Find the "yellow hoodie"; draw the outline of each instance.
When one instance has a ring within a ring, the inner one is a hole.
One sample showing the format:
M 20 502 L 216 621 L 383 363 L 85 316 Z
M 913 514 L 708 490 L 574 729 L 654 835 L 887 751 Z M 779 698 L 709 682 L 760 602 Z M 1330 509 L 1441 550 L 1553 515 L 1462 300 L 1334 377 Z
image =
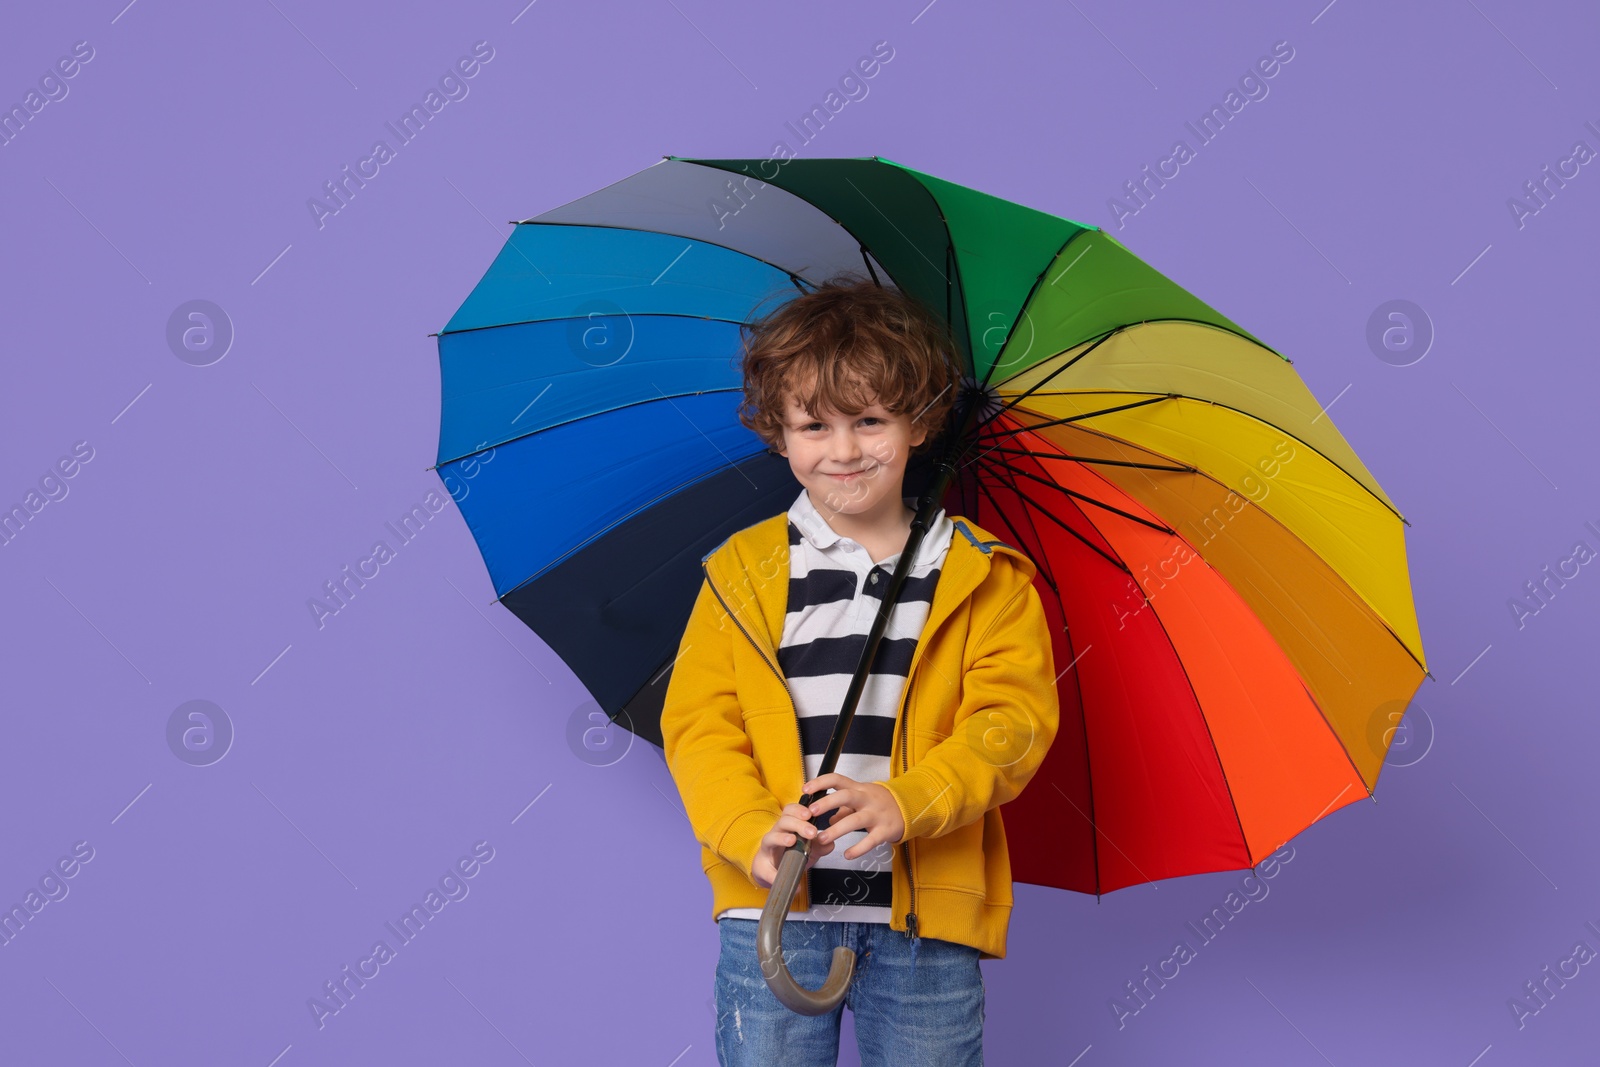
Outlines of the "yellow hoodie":
M 1010 865 L 999 805 L 1016 798 L 1034 775 L 1056 735 L 1059 715 L 1051 634 L 1033 579 L 1038 568 L 1026 555 L 961 517 L 951 516 L 956 529 L 911 663 L 892 745 L 889 789 L 900 808 L 907 830 L 893 853 L 891 929 L 976 947 L 982 959 L 1003 958 L 1013 899 Z M 776 660 L 786 612 L 790 568 L 786 513 L 780 513 L 732 535 L 702 559 L 705 579 L 694 604 L 669 681 L 661 721 L 666 761 L 681 794 L 712 889 L 712 918 L 727 907 L 764 907 L 768 893 L 748 875 L 754 854 L 786 804 L 798 802 L 805 780 L 797 714 Z M 789 910 L 806 911 L 810 906 L 804 878 Z

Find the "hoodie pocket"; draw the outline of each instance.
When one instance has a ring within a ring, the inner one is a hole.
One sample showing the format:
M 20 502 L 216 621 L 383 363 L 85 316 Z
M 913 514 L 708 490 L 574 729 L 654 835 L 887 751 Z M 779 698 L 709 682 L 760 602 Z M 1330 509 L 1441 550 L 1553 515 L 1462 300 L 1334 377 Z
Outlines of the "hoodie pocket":
M 922 760 L 931 749 L 947 739 L 950 735 L 947 731 L 918 729 L 909 730 L 910 750 L 910 766 L 914 767 Z
M 745 722 L 776 714 L 788 714 L 790 710 L 786 703 L 771 704 L 754 707 L 741 707 L 741 714 Z
M 919 885 L 926 888 L 963 892 L 988 899 L 987 868 L 984 849 L 985 819 L 981 819 L 936 838 L 918 839 Z

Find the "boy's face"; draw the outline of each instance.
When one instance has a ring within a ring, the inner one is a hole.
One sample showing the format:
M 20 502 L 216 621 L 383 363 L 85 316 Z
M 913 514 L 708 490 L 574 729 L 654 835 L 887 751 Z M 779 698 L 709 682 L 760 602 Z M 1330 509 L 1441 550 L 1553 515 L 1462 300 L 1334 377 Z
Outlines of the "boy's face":
M 781 454 L 789 460 L 793 474 L 809 492 L 813 504 L 826 518 L 838 512 L 870 520 L 902 510 L 902 484 L 910 450 L 924 442 L 926 427 L 915 427 L 909 414 L 893 414 L 875 402 L 855 416 L 829 411 L 811 415 L 805 412 L 793 393 L 787 397 Z

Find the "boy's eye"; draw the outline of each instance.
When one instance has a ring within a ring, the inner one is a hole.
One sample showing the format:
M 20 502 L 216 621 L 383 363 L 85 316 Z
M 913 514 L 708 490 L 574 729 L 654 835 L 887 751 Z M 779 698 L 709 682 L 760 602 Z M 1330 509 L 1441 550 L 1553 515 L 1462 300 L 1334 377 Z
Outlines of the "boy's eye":
M 821 422 L 811 422 L 800 427 L 801 432 L 805 432 L 822 427 Z M 865 423 L 881 423 L 885 421 L 878 417 L 868 416 L 858 420 Z

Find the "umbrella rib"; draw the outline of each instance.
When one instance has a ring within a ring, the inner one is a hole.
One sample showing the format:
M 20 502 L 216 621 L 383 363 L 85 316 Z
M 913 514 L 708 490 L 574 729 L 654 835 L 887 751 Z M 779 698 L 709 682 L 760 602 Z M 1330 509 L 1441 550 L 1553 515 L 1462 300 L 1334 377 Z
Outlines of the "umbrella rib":
M 1120 570 L 1131 575 L 1131 572 L 1125 563 L 1111 555 L 1088 539 L 1081 533 L 1073 528 L 1049 510 L 1040 508 L 1040 512 L 1053 521 Z M 1025 505 L 1031 503 L 1029 498 L 1019 493 L 1018 495 Z M 1008 466 L 1004 468 L 1017 473 L 1027 473 Z M 979 488 L 987 492 L 979 479 L 977 483 Z M 1044 482 L 1048 485 L 1054 485 L 1055 483 Z M 986 463 L 991 461 L 979 460 Z M 1056 486 L 1061 488 L 1065 491 L 1064 487 Z
M 1354 758 L 1323 708 L 1303 679 L 1299 679 L 1303 691 L 1316 710 L 1353 771 L 1370 799 L 1374 799 L 1374 789 L 1368 786 L 1365 777 L 1355 762 Z M 1313 819 L 1313 823 L 1322 817 L 1326 812 L 1326 807 L 1323 812 Z M 1381 774 L 1381 760 L 1379 771 Z
M 865 246 L 858 241 L 858 246 L 863 260 L 874 283 L 880 288 L 882 288 L 882 282 L 879 278 L 872 263 L 871 259 Z
M 1333 587 L 1347 602 L 1368 613 L 1389 633 L 1407 655 L 1418 667 L 1427 672 L 1427 668 L 1395 630 L 1380 610 L 1352 586 L 1347 578 L 1325 560 L 1321 560 L 1329 569 L 1335 579 Z M 1265 519 L 1281 527 L 1292 537 L 1300 538 L 1281 518 L 1248 497 L 1244 497 L 1247 503 L 1259 510 Z M 1202 473 L 1202 477 L 1211 477 Z
M 1206 729 L 1211 749 L 1228 796 L 1228 805 L 1235 818 L 1247 859 L 1251 858 L 1251 849 L 1225 768 L 1206 714 L 1183 659 L 1159 612 L 1152 603 L 1150 614 L 1160 628 L 1184 677 L 1193 699 L 1196 711 Z
M 1049 420 L 1031 425 L 1020 425 L 1014 428 L 994 429 L 983 429 L 978 435 L 979 439 L 988 436 L 998 437 L 1018 434 L 1057 425 L 1070 423 L 1093 417 L 1179 398 L 1179 394 L 1168 393 L 1129 403 Z M 991 425 L 992 421 L 984 426 Z
M 1089 747 L 1088 718 L 1084 703 L 1082 690 L 1081 675 L 1075 675 L 1073 681 L 1078 694 L 1078 708 L 1084 737 L 1085 771 L 1089 808 L 1089 814 L 1083 816 L 1089 822 L 1091 829 L 1091 854 L 1094 865 L 1094 879 L 1095 893 L 1098 903 L 1101 896 L 1100 888 L 1101 882 L 1098 842 L 1104 831 L 1100 829 L 1095 821 L 1094 814 L 1095 810 L 1091 762 Z M 1070 533 L 1077 537 L 1092 549 L 1106 558 L 1115 566 L 1127 573 L 1130 581 L 1134 581 L 1130 570 L 1120 561 L 1107 556 L 1102 550 L 1070 527 L 1066 527 Z M 1046 574 L 1055 595 L 1059 611 L 1065 625 L 1067 621 L 1067 613 L 1058 586 L 1053 577 L 1053 569 Z M 1028 516 L 1027 507 L 1033 503 L 1031 499 L 1018 492 L 1014 484 L 1012 488 L 1024 505 L 1024 515 Z M 1070 626 L 1065 626 L 1069 651 L 1073 651 L 1075 646 L 1071 635 Z M 1008 528 L 1016 530 L 995 502 L 996 513 L 1005 521 Z M 1059 523 L 1062 521 L 1051 512 L 1041 509 L 1046 516 Z M 977 485 L 987 493 L 988 491 L 981 480 L 975 479 Z M 1011 470 L 1009 465 L 1002 462 L 995 464 L 1005 470 Z M 1138 870 L 1137 865 L 1123 852 L 1124 857 Z M 1049 558 L 1042 550 L 1042 539 L 1040 539 L 1041 548 L 1040 557 Z M 1074 659 L 1069 663 L 1068 670 L 1078 660 Z M 1033 519 L 1029 515 L 1030 527 Z M 1092 522 L 1085 514 L 1085 520 Z M 990 499 L 993 500 L 993 494 L 989 493 Z M 1056 681 L 1060 681 L 1058 675 Z M 1122 849 L 1118 848 L 1119 854 Z M 1061 791 L 1058 784 L 1057 789 Z M 1080 811 L 1080 815 L 1085 814 Z
M 925 262 L 936 271 L 944 272 L 947 288 L 950 283 L 949 275 L 941 270 L 913 240 L 900 229 L 888 215 L 879 208 L 855 182 L 845 175 L 845 181 L 852 186 L 866 203 L 887 222 L 910 248 L 923 258 Z M 939 210 L 937 199 L 918 181 L 914 177 L 907 175 L 915 185 L 923 189 L 933 203 L 935 210 Z M 945 227 L 947 259 L 948 264 L 949 236 L 948 226 Z M 828 215 L 825 210 L 823 214 Z
M 1231 405 L 1217 403 L 1175 393 L 1168 394 L 1125 405 L 1096 410 L 1032 425 L 1013 428 L 980 431 L 978 439 L 1015 435 L 1025 431 L 1078 421 L 1083 419 L 1169 399 L 1189 399 L 1234 411 L 1270 427 L 1323 458 L 1332 466 L 1346 476 L 1359 489 L 1406 525 L 1411 525 L 1402 515 L 1326 454 L 1301 438 L 1270 421 Z M 1190 471 L 1204 474 L 1197 468 L 1185 468 Z M 1000 449 L 999 445 L 990 445 L 990 450 Z M 1139 464 L 1126 463 L 1121 465 L 1144 466 Z
M 1185 465 L 1170 465 L 1145 463 L 1066 454 L 1062 453 L 1009 448 L 995 445 L 985 449 L 985 453 L 996 452 L 1060 460 L 1069 460 L 1086 463 L 1093 463 L 1173 472 L 1192 473 L 1200 473 L 1197 467 Z
M 1087 233 L 1101 232 L 1099 228 L 1083 227 L 1068 237 L 1040 270 L 1028 292 L 1019 306 L 1019 312 L 1024 313 L 1038 291 L 1043 280 L 1050 269 L 1072 243 Z M 980 390 L 987 390 L 992 375 L 999 362 L 997 357 L 989 366 L 979 386 Z M 1004 350 L 1016 328 L 1015 320 L 996 352 L 996 357 Z
M 975 364 L 975 354 L 971 349 L 970 326 L 963 317 L 963 329 L 958 336 L 953 319 L 956 292 L 961 292 L 963 311 L 965 303 L 965 290 L 961 283 L 960 266 L 955 256 L 954 241 L 944 209 L 937 196 L 911 171 L 896 164 L 890 164 L 899 173 L 905 176 L 928 200 L 939 218 L 944 238 L 944 266 L 942 270 L 902 231 L 846 174 L 845 179 L 862 197 L 875 210 L 896 230 L 909 246 L 944 278 L 946 299 L 945 321 L 960 347 L 966 350 L 969 362 Z M 873 160 L 883 163 L 876 155 Z
M 1029 506 L 1037 506 L 1031 499 L 1020 493 L 1015 485 L 1009 486 L 1023 504 L 1023 514 L 1034 534 L 1034 538 L 1040 547 L 1038 553 L 1029 553 L 1037 560 L 1045 560 L 1046 564 L 1041 567 L 1057 603 L 1059 612 L 1064 623 L 1068 617 L 1059 584 L 1055 579 L 1053 566 L 1049 564 L 1049 556 L 1044 550 L 1042 540 L 1028 510 Z M 1065 526 L 1057 516 L 1046 510 L 1040 509 L 1043 514 L 1060 524 L 1087 546 L 1105 558 L 1115 567 L 1124 571 L 1132 579 L 1131 573 L 1122 562 L 1108 555 L 1069 526 Z M 980 479 L 975 479 L 975 483 L 989 498 L 994 505 L 996 513 L 1005 523 L 1008 528 L 1022 540 L 1021 533 L 1005 514 L 998 502 Z M 995 464 L 1003 470 L 1010 470 L 1005 464 Z M 1097 882 L 1098 887 L 1098 864 L 1096 860 Z M 1081 708 L 1081 689 L 1080 685 L 1080 704 Z
M 1293 361 L 1255 338 L 1240 332 L 1207 320 L 1181 316 L 1165 316 L 1157 318 L 1140 320 L 1136 323 L 1125 323 L 1111 328 L 1094 338 L 1090 347 L 1037 383 L 1018 397 L 1020 399 L 1071 365 L 1117 333 L 1139 325 L 1147 325 L 1151 323 L 1188 323 L 1213 328 L 1237 338 L 1274 355 L 1283 362 L 1293 365 Z M 1071 348 L 1044 358 L 1025 369 L 1032 369 L 1049 360 L 1066 354 Z M 1087 339 L 1076 344 L 1086 343 Z
M 654 397 L 646 397 L 602 410 L 596 410 L 541 427 L 521 432 L 491 445 L 487 444 L 470 452 L 437 463 L 424 470 L 432 470 L 490 450 L 514 443 L 547 431 L 567 426 L 600 415 L 604 415 L 649 403 L 657 403 L 663 400 L 669 401 L 676 397 L 690 397 L 724 392 L 733 393 L 741 391 L 741 386 L 695 390 L 686 390 L 669 395 L 660 392 Z M 718 465 L 709 473 L 714 473 L 743 460 L 739 459 Z M 750 453 L 742 458 L 749 458 L 757 453 Z
M 512 220 L 514 226 L 557 226 L 581 228 L 623 230 L 676 238 L 723 249 L 729 252 L 764 264 L 793 278 L 797 276 L 795 272 L 774 262 L 743 249 L 701 237 L 683 234 L 673 231 L 626 225 L 621 223 L 594 221 L 564 221 L 531 218 L 522 220 Z M 809 202 L 797 197 L 832 222 L 832 217 Z M 537 266 L 528 261 L 537 270 Z M 448 331 L 453 333 L 466 331 Z
M 945 225 L 945 232 L 947 237 L 945 263 L 946 293 L 946 311 L 945 316 L 947 324 L 952 321 L 953 309 L 953 287 L 951 282 L 952 272 L 955 268 L 954 252 L 949 233 L 948 224 Z
M 470 333 L 548 322 L 552 323 L 573 320 L 584 321 L 586 316 L 554 315 L 540 318 L 521 319 L 478 326 L 471 326 L 430 335 L 438 337 L 463 335 Z M 720 315 L 701 315 L 688 312 L 661 311 L 657 312 L 640 312 L 636 317 L 681 318 L 728 323 L 735 326 L 745 325 L 748 319 L 735 319 Z M 595 293 L 612 292 L 624 288 L 624 286 L 612 286 L 605 289 L 595 289 Z M 794 275 L 790 272 L 774 267 L 778 271 L 793 279 Z
M 845 180 L 900 236 L 906 244 L 943 278 L 946 298 L 945 321 L 960 347 L 968 352 L 969 363 L 973 360 L 969 330 L 963 330 L 958 337 L 952 318 L 954 307 L 954 293 L 960 288 L 959 265 L 954 262 L 953 238 L 938 198 L 917 178 L 903 168 L 895 168 L 926 196 L 939 216 L 944 238 L 945 265 L 943 269 L 936 265 L 921 248 L 846 175 Z
M 1061 596 L 1059 584 L 1055 579 L 1054 570 L 1044 549 L 1042 540 L 1038 535 L 1037 529 L 1033 529 L 1032 522 L 1027 510 L 1027 500 L 1018 495 L 1023 501 L 1023 515 L 1029 518 L 1029 524 L 1039 551 L 1028 551 L 1028 555 L 1037 562 L 1044 560 L 1040 567 L 1064 617 L 1065 611 Z M 993 506 L 997 516 L 1017 539 L 1020 544 L 1025 542 L 1021 532 L 1004 512 L 999 502 L 981 479 L 975 479 L 976 487 L 987 496 Z M 1014 493 L 1016 486 L 1011 486 Z
M 1078 696 L 1077 706 L 1084 739 L 1085 767 L 1085 776 L 1089 813 L 1085 814 L 1079 810 L 1089 824 L 1091 831 L 1091 857 L 1094 867 L 1094 889 L 1098 904 L 1101 897 L 1101 880 L 1098 842 L 1104 831 L 1099 828 L 1094 815 L 1095 809 L 1091 762 L 1088 737 L 1088 719 L 1083 699 L 1081 676 L 1075 674 L 1073 680 Z M 1068 617 L 1064 602 L 1061 596 L 1059 584 L 1055 581 L 1053 567 L 1047 566 L 1040 568 L 1045 572 L 1047 581 L 1057 602 L 1059 612 L 1063 621 L 1069 653 L 1076 648 L 1067 621 Z M 1129 580 L 1133 581 L 1131 573 L 1121 562 L 1109 556 L 1075 530 L 1061 522 L 1060 518 L 1048 511 L 1042 511 L 1046 516 L 1064 526 L 1073 536 L 1077 537 L 1090 548 L 1100 554 L 1115 566 L 1129 574 Z M 974 482 L 978 488 L 988 496 L 994 505 L 997 516 L 1022 540 L 1020 533 L 1006 516 L 996 500 L 980 478 L 975 478 Z M 1029 506 L 1033 503 L 1028 497 L 1018 492 L 1016 486 L 1011 487 L 1023 504 L 1023 515 L 1029 519 L 1030 528 L 1033 528 L 1032 518 L 1028 511 Z M 1034 536 L 1042 548 L 1036 557 L 1048 561 L 1048 554 L 1043 551 L 1043 543 L 1035 528 Z M 1011 469 L 1003 461 L 993 464 L 1005 470 Z M 1068 669 L 1078 661 L 1074 658 L 1069 664 Z M 1052 684 L 1058 683 L 1061 676 L 1057 675 Z M 1134 865 L 1137 871 L 1137 866 L 1129 857 L 1129 863 Z M 1069 796 L 1067 801 L 1072 802 Z
M 1297 624 L 1287 611 L 1279 608 L 1279 613 L 1287 624 L 1303 639 L 1306 645 L 1314 651 L 1345 680 L 1347 685 L 1352 685 L 1353 681 L 1326 648 L 1338 651 L 1337 642 L 1329 638 L 1315 620 L 1308 617 L 1319 635 L 1315 639 Z M 1273 604 L 1273 597 L 1242 572 L 1237 577 L 1268 604 Z M 1274 582 L 1282 598 L 1293 602 L 1293 597 L 1285 593 L 1281 582 Z M 1268 570 L 1267 577 L 1275 577 Z M 1371 615 L 1370 608 L 1363 613 Z
M 1089 807 L 1089 819 L 1091 826 L 1091 853 L 1094 864 L 1094 882 L 1097 905 L 1100 901 L 1102 881 L 1098 853 L 1098 839 L 1101 832 L 1095 819 L 1095 794 L 1093 786 L 1092 764 L 1088 723 L 1089 719 L 1084 700 L 1080 670 L 1073 672 L 1073 682 L 1078 696 L 1077 703 L 1083 735 L 1086 789 Z M 1075 655 L 1063 672 L 1071 670 L 1085 652 L 1076 652 L 1076 645 L 1069 624 L 1063 611 L 1064 631 L 1069 651 Z
M 1184 399 L 1236 412 L 1274 430 L 1294 442 L 1323 457 L 1328 463 L 1347 477 L 1366 494 L 1407 526 L 1412 525 L 1401 513 L 1327 453 L 1308 441 L 1274 422 L 1255 413 L 1231 404 L 1182 393 L 1168 393 L 1161 399 Z M 1083 392 L 1082 390 L 1062 390 L 1038 394 L 1047 396 L 1058 395 L 1071 395 Z M 1109 408 L 1074 417 L 1079 418 L 1114 412 L 1121 408 Z
M 1094 340 L 1085 349 L 1069 359 L 1018 394 L 1010 399 L 1002 406 L 1000 414 L 1016 405 L 1038 390 L 1046 383 L 1084 358 L 1117 333 L 1127 328 L 1125 325 L 1112 328 Z M 1028 369 L 1035 368 L 1049 360 L 1057 359 L 1068 354 L 1070 349 L 1045 358 Z
M 1163 533 L 1179 536 L 1177 531 L 1164 524 L 1151 521 L 1039 476 L 1021 468 L 1007 465 L 1008 469 L 1068 495 L 1117 514 L 1127 519 Z
M 1044 278 L 1070 245 L 1087 234 L 1104 234 L 1103 228 L 1084 226 L 1071 235 L 1051 257 L 1036 277 L 1026 296 L 1018 309 L 1024 314 L 1038 291 Z M 1187 321 L 1205 325 L 1209 325 L 1233 334 L 1253 343 L 1287 362 L 1293 363 L 1275 350 L 1254 338 L 1247 336 L 1239 330 L 1220 326 L 1207 320 L 1194 319 L 1181 316 L 1171 316 L 1153 320 L 1141 320 L 1141 323 L 1151 321 Z M 980 384 L 980 389 L 986 390 L 994 370 L 998 365 L 998 358 L 986 370 L 983 380 Z M 1003 352 L 1016 328 L 1015 320 L 996 353 Z M 1109 337 L 1111 333 L 1127 328 L 1134 324 L 1124 324 L 1108 330 L 1105 336 Z M 1115 243 L 1114 239 L 1109 235 L 1105 235 L 1107 239 Z M 1134 260 L 1141 262 L 1135 255 Z

